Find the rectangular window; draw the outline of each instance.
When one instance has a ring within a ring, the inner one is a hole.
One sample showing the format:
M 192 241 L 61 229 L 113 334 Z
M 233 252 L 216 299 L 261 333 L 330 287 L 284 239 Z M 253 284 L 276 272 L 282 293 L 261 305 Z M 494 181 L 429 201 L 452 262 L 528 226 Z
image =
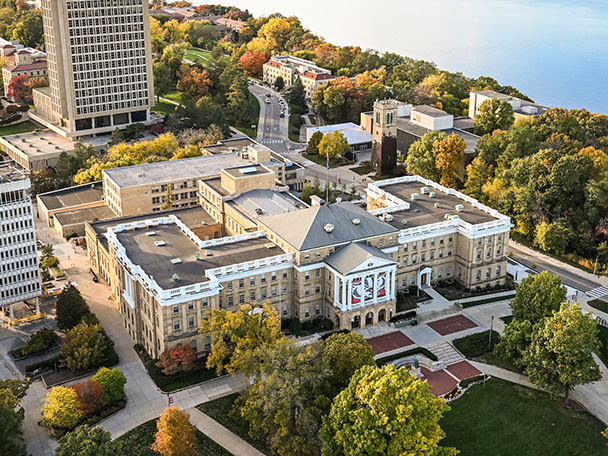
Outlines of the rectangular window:
M 450 277 L 451 275 L 451 266 L 447 266 L 446 271 L 446 277 Z
M 422 247 L 423 249 L 426 248 L 426 240 L 422 240 Z
M 233 297 L 231 296 L 229 296 L 227 300 L 228 307 L 232 307 L 234 302 Z
M 174 305 L 173 308 L 173 312 L 174 314 L 178 314 L 179 312 L 179 307 L 178 305 Z
M 407 243 L 403 245 L 403 251 L 406 252 L 408 251 L 408 245 Z
M 476 259 L 479 260 L 481 259 L 481 250 L 478 250 L 476 255 Z
M 174 331 L 177 332 L 181 330 L 181 320 L 174 320 Z
M 416 283 L 416 275 L 412 275 L 411 278 L 411 282 L 410 280 L 411 285 L 415 285 Z
M 305 281 L 311 280 L 310 279 L 310 274 L 309 272 L 305 272 Z
M 492 254 L 492 249 L 490 248 L 487 249 L 487 255 L 486 253 L 487 258 L 490 258 Z
M 252 302 L 256 300 L 256 294 L 255 292 L 251 292 L 250 295 L 250 299 Z
M 408 261 L 408 257 L 403 257 L 403 261 L 402 265 L 403 267 L 407 266 Z
M 287 306 L 283 306 L 283 308 L 282 312 L 283 316 L 287 316 L 288 315 L 288 311 Z
M 501 247 L 499 244 L 496 249 L 496 254 L 499 255 L 501 254 Z
M 230 282 L 227 282 L 227 291 L 231 291 L 233 290 L 232 281 L 228 281 Z
M 439 252 L 439 258 L 443 258 L 444 253 L 443 249 L 440 249 Z
M 287 279 L 288 275 L 288 271 L 287 270 L 283 270 L 282 275 L 283 279 Z
M 443 245 L 444 243 L 444 236 L 440 236 L 440 242 L 439 240 L 440 245 Z
M 189 328 L 194 328 L 195 324 L 195 317 L 189 317 L 188 324 Z
M 402 287 L 406 287 L 408 283 L 407 280 L 407 276 L 403 276 L 402 281 Z
M 189 302 L 187 306 L 189 312 L 190 311 L 194 310 L 194 302 Z
M 421 256 L 421 261 L 423 264 L 426 260 L 426 255 L 424 252 Z
M 244 279 L 239 279 L 239 288 L 244 288 Z
M 496 276 L 499 277 L 500 277 L 501 273 L 501 266 L 497 266 L 496 269 Z
M 277 296 L 277 287 L 275 286 L 271 288 L 271 295 L 274 296 L 272 297 Z
M 417 264 L 417 255 L 412 255 L 412 264 Z
M 435 246 L 435 238 L 431 238 L 430 244 L 432 248 L 433 247 Z
M 450 244 L 453 240 L 453 234 L 450 234 L 448 237 L 448 241 Z
M 413 250 L 417 250 L 417 241 L 413 241 Z
M 477 270 L 476 275 L 476 281 L 480 281 L 481 279 L 481 271 L 479 270 Z
M 305 309 L 305 318 L 309 318 L 310 314 L 309 309 L 307 306 Z
M 208 298 L 203 298 L 203 299 L 202 303 L 203 307 L 208 307 Z
M 430 260 L 434 260 L 435 258 L 435 253 L 436 252 L 432 251 L 430 253 Z
M 255 286 L 256 281 L 255 280 L 255 276 L 251 277 L 250 278 L 250 286 Z
M 273 281 L 277 280 L 277 276 L 276 272 L 272 272 L 271 275 L 271 280 Z
M 320 278 L 321 276 L 321 270 L 320 268 L 315 271 L 315 276 L 316 278 Z
M 321 287 L 320 285 L 316 285 L 315 288 L 315 293 L 317 294 L 321 293 Z
M 309 296 L 310 294 L 310 289 L 309 287 L 305 287 L 304 292 L 304 296 Z
M 486 279 L 489 279 L 491 276 L 491 268 L 487 268 L 486 273 Z
M 452 248 L 449 248 L 448 251 L 447 255 L 450 256 L 452 255 Z
M 261 283 L 266 283 L 266 275 L 264 274 L 262 275 L 261 276 Z
M 261 297 L 262 299 L 266 299 L 267 297 L 267 291 L 266 289 L 262 289 L 261 292 Z
M 482 245 L 482 239 L 480 238 L 479 237 L 477 245 L 480 246 Z
M 240 294 L 239 297 L 239 304 L 243 304 L 245 303 L 245 299 L 244 294 Z

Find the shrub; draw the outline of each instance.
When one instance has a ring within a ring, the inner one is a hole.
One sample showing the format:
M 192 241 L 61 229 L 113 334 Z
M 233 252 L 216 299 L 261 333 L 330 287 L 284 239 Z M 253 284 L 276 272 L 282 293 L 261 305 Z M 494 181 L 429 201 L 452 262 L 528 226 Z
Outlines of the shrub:
M 82 412 L 79 406 L 79 402 L 75 391 L 67 387 L 59 386 L 53 388 L 46 396 L 45 403 L 42 408 L 43 421 L 46 426 L 53 427 L 70 429 L 76 426 L 82 415 Z
M 83 370 L 101 366 L 105 359 L 104 354 L 107 344 L 107 338 L 99 325 L 91 326 L 85 323 L 80 323 L 69 332 L 65 339 L 60 352 L 62 362 L 72 371 Z
M 160 359 L 156 366 L 164 368 L 162 372 L 166 375 L 172 375 L 180 372 L 192 370 L 196 356 L 190 344 L 174 347 L 173 349 L 164 351 L 160 356 Z
M 492 330 L 491 346 L 489 346 L 489 330 L 477 333 L 476 333 L 453 341 L 454 345 L 465 357 L 469 358 L 476 357 L 494 350 L 495 345 L 499 342 L 500 336 L 496 331 Z
M 55 456 L 71 456 L 75 455 L 82 456 L 105 456 L 122 454 L 122 443 L 111 440 L 111 434 L 99 426 L 91 428 L 87 425 L 83 425 L 61 438 L 58 446 L 55 452 Z
M 103 367 L 101 367 L 92 379 L 100 385 L 103 389 L 103 403 L 104 405 L 116 400 L 122 399 L 124 391 L 124 386 L 127 381 L 123 373 L 118 368 L 110 369 Z
M 189 423 L 189 414 L 174 406 L 168 408 L 161 414 L 157 423 L 157 432 L 155 436 L 155 441 L 151 449 L 158 452 L 163 456 L 194 456 L 197 454 L 196 447 L 196 439 L 195 428 Z
M 34 353 L 42 352 L 47 350 L 54 342 L 58 337 L 56 333 L 52 330 L 47 328 L 43 328 L 32 335 L 28 341 L 25 345 L 21 350 L 21 355 L 24 356 Z
M 84 383 L 78 383 L 71 386 L 71 388 L 75 391 L 79 401 L 81 412 L 85 415 L 95 411 L 101 406 L 103 397 L 103 388 L 98 383 L 93 380 L 89 380 Z
M 296 317 L 297 318 L 292 318 L 290 325 L 290 330 L 293 335 L 297 336 L 301 333 L 303 329 L 301 321 Z
M 29 375 L 33 374 L 36 370 L 40 370 L 40 372 L 45 372 L 54 369 L 55 364 L 60 363 L 60 356 L 62 355 L 58 355 L 46 360 L 35 363 L 30 364 L 25 367 L 25 373 Z

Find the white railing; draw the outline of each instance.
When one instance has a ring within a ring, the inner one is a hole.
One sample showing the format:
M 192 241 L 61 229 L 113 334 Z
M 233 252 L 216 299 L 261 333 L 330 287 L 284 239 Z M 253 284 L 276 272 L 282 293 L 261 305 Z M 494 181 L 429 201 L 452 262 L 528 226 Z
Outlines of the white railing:
M 407 210 L 409 210 L 410 206 L 406 202 L 406 204 L 391 206 L 367 211 L 371 214 L 375 216 L 387 213 L 396 212 Z
M 248 233 L 226 237 L 219 238 L 206 241 L 199 241 L 199 248 L 206 248 L 238 242 L 263 237 L 266 235 L 266 232 L 262 230 L 254 232 Z
M 289 263 L 293 261 L 293 254 L 289 253 L 290 254 L 283 254 L 248 262 L 241 263 L 207 270 L 206 269 L 205 274 L 209 279 L 221 276 L 240 273 L 248 270 L 257 269 L 279 265 L 283 265 L 285 263 Z

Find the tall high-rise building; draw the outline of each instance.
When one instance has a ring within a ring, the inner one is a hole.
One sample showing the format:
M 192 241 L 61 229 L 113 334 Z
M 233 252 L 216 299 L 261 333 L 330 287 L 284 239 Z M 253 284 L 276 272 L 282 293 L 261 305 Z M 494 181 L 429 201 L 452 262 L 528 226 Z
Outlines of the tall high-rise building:
M 12 304 L 26 299 L 37 298 L 42 295 L 36 246 L 35 231 L 31 200 L 29 196 L 30 180 L 23 171 L 19 171 L 11 165 L 0 165 L 0 307 L 9 306 L 11 319 L 13 315 Z
M 69 138 L 86 136 L 111 131 L 117 128 L 140 122 L 145 124 L 150 122 L 150 108 L 154 102 L 150 29 L 148 3 L 142 0 L 42 0 L 43 25 L 47 55 L 49 87 L 34 90 L 33 118 L 60 134 Z

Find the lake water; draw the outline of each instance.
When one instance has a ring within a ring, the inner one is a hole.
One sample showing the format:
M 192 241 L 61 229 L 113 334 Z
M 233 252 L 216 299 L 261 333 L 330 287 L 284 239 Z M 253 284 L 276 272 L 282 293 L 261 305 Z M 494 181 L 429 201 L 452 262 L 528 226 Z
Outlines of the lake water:
M 225 5 L 229 3 L 249 11 L 256 16 L 278 12 L 299 17 L 304 26 L 335 45 L 352 45 L 397 53 L 419 59 L 433 61 L 442 69 L 461 72 L 470 77 L 485 75 L 494 77 L 500 84 L 514 86 L 540 104 L 573 108 L 585 108 L 591 111 L 608 114 L 608 0 L 564 1 L 536 0 L 378 0 L 374 2 L 367 0 L 224 0 Z

